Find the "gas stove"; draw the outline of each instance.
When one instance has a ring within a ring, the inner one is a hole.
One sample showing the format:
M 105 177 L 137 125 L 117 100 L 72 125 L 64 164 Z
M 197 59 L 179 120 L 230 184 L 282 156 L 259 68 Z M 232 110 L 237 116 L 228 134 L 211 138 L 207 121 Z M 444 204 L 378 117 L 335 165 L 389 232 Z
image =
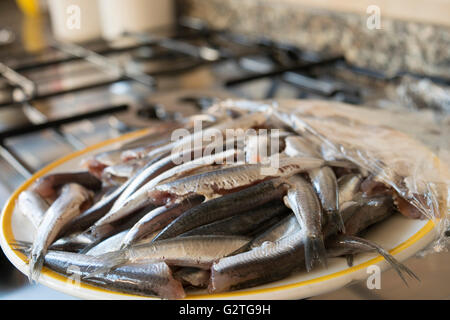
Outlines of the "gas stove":
M 31 54 L 9 44 L 3 45 L 0 54 L 0 170 L 2 174 L 0 181 L 0 205 L 4 203 L 11 192 L 35 172 L 47 164 L 69 153 L 116 136 L 163 122 L 177 120 L 202 111 L 220 99 L 235 98 L 265 99 L 296 98 L 325 99 L 378 108 L 423 108 L 424 104 L 442 113 L 449 112 L 450 79 L 437 78 L 403 72 L 395 75 L 387 75 L 380 72 L 351 66 L 342 56 L 333 56 L 264 39 L 238 35 L 222 30 L 212 30 L 200 21 L 182 18 L 177 26 L 143 33 L 125 34 L 119 39 L 108 42 L 101 40 L 76 45 L 52 41 L 50 46 L 40 52 Z M 441 93 L 428 104 L 430 90 Z M 423 90 L 424 80 L 428 89 Z

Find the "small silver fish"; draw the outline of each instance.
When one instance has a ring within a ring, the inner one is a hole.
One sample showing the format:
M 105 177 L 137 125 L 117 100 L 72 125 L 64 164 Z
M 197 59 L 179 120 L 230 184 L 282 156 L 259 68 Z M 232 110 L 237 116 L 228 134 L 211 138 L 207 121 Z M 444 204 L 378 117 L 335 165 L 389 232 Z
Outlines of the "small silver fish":
M 71 183 L 75 183 L 80 185 L 90 190 L 96 191 L 100 190 L 102 186 L 102 182 L 96 177 L 89 172 L 85 171 L 75 172 L 58 173 L 50 174 L 38 179 L 33 185 L 32 190 L 38 193 L 41 197 L 45 198 L 54 199 L 57 195 L 59 189 L 64 185 Z
M 238 157 L 241 152 L 235 149 L 226 150 L 226 151 L 195 159 L 191 161 L 181 164 L 159 174 L 136 190 L 131 194 L 128 195 L 124 192 L 120 198 L 116 202 L 108 214 L 96 223 L 97 226 L 114 221 L 132 212 L 149 201 L 148 196 L 148 192 L 151 190 L 162 181 L 171 178 L 176 177 L 196 169 L 211 165 L 215 163 L 224 161 L 231 158 Z M 129 188 L 134 188 L 135 183 L 133 182 Z
M 54 271 L 67 276 L 79 275 L 81 281 L 99 287 L 114 291 L 145 296 L 156 296 L 165 299 L 180 299 L 185 297 L 185 293 L 181 282 L 174 278 L 170 269 L 164 262 L 157 262 L 145 260 L 138 263 L 126 264 L 120 266 L 106 273 L 99 273 L 94 275 L 95 271 L 104 268 L 106 262 L 99 257 L 76 253 L 49 250 L 43 258 L 45 266 Z M 15 245 L 15 249 L 29 256 L 31 243 L 20 243 Z M 91 274 L 90 278 L 86 277 Z
M 345 232 L 345 229 L 342 218 L 339 212 L 339 196 L 338 185 L 335 173 L 333 171 L 330 167 L 321 167 L 323 168 L 314 169 L 307 172 L 309 176 L 312 184 L 318 196 L 322 206 L 323 210 L 330 220 L 335 222 L 338 226 L 340 231 Z
M 102 273 L 107 272 L 113 268 L 128 263 L 137 263 L 144 260 L 163 261 L 170 265 L 208 269 L 212 263 L 222 257 L 226 256 L 247 244 L 250 239 L 246 237 L 228 236 L 191 236 L 193 237 L 176 238 L 132 246 L 122 250 L 102 255 L 98 257 L 104 261 L 108 261 L 104 268 L 96 270 L 93 274 L 88 276 L 89 277 Z
M 128 247 L 146 235 L 161 229 L 179 216 L 187 210 L 199 204 L 204 200 L 200 197 L 195 197 L 197 198 L 188 199 L 178 204 L 173 205 L 169 207 L 162 206 L 151 211 L 142 218 L 133 226 L 122 240 L 121 249 Z
M 249 244 L 249 248 L 253 248 L 261 246 L 265 242 L 274 242 L 278 241 L 294 232 L 300 232 L 300 226 L 294 214 L 291 214 L 286 217 L 261 234 L 254 238 Z
M 340 205 L 346 202 L 353 200 L 356 195 L 359 191 L 362 180 L 362 179 L 361 175 L 357 174 L 348 174 L 343 176 L 338 179 L 339 201 Z
M 50 207 L 45 214 L 44 218 L 38 228 L 31 252 L 29 267 L 29 276 L 31 281 L 37 281 L 42 268 L 44 256 L 49 246 L 55 239 L 63 227 L 73 219 L 80 214 L 83 204 L 92 199 L 93 194 L 83 187 L 77 184 L 68 184 L 63 187 L 61 194 L 55 202 Z
M 208 200 L 223 194 L 231 192 L 237 189 L 252 185 L 265 180 L 277 177 L 288 177 L 300 172 L 323 166 L 326 162 L 324 160 L 315 158 L 287 158 L 281 157 L 277 166 L 269 167 L 265 164 L 244 164 L 196 175 L 190 176 L 156 186 L 153 190 L 149 191 L 149 196 L 155 204 L 162 205 L 175 198 L 185 197 L 190 194 L 196 194 L 205 196 Z
M 37 193 L 31 190 L 26 190 L 21 193 L 18 198 L 17 203 L 19 210 L 26 216 L 36 229 L 38 228 L 45 214 L 49 207 L 48 203 Z
M 299 176 L 294 176 L 289 179 L 290 187 L 284 199 L 287 206 L 292 209 L 301 227 L 301 229 L 305 237 L 305 259 L 306 267 L 308 271 L 312 269 L 315 260 L 317 260 L 326 266 L 326 257 L 322 231 L 322 224 L 323 222 L 321 206 L 313 188 L 305 179 Z
M 157 241 L 174 237 L 200 226 L 233 216 L 242 212 L 256 208 L 273 200 L 282 199 L 286 192 L 286 185 L 283 180 L 279 179 L 268 180 L 247 188 L 238 192 L 231 193 L 202 203 L 190 209 L 173 221 L 158 234 L 153 241 Z

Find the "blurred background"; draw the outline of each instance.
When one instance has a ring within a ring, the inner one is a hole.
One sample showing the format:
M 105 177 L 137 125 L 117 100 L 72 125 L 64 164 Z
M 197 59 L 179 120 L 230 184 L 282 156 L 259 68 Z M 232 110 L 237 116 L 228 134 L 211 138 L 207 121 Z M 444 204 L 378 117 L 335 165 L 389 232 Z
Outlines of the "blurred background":
M 240 97 L 258 99 L 297 98 L 325 99 L 391 111 L 399 116 L 388 120 L 389 124 L 421 140 L 445 161 L 450 164 L 450 0 L 417 1 L 395 0 L 362 1 L 312 0 L 69 0 L 1 0 L 0 5 L 0 173 L 0 208 L 15 189 L 35 172 L 54 160 L 98 142 L 163 121 L 176 120 L 203 110 L 219 99 Z M 392 269 L 383 274 L 382 290 L 368 290 L 364 284 L 358 283 L 313 299 L 450 299 L 450 253 L 444 251 L 410 258 L 406 263 L 423 280 L 406 288 Z M 0 252 L 0 299 L 72 299 L 67 296 L 41 286 L 31 286 Z

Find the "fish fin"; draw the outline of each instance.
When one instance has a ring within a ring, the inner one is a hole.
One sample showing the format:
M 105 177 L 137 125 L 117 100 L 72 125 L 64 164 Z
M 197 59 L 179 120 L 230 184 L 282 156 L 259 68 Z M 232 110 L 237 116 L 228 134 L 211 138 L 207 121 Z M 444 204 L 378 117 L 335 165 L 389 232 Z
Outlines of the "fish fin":
M 93 279 L 97 277 L 102 274 L 106 273 L 115 268 L 127 262 L 128 258 L 126 252 L 123 250 L 119 251 L 117 251 L 103 254 L 97 257 L 103 260 L 101 261 L 104 261 L 104 266 L 97 268 L 91 272 L 89 272 L 82 278 L 87 279 Z
M 78 253 L 83 254 L 87 254 L 90 250 L 96 246 L 104 240 L 103 238 L 98 238 L 100 239 L 95 240 L 91 243 L 87 245 L 78 252 Z
M 136 228 L 137 223 L 133 228 L 129 230 L 121 242 L 119 250 L 123 250 L 127 248 L 136 242 L 138 239 L 137 234 L 138 236 L 138 228 Z
M 327 267 L 326 251 L 322 237 L 311 236 L 307 236 L 305 240 L 305 261 L 307 272 L 311 271 L 313 267 L 316 260 L 326 267 Z
M 403 272 L 409 275 L 410 277 L 415 279 L 420 282 L 420 280 L 416 274 L 410 269 L 396 259 L 387 251 L 378 245 L 374 243 L 375 249 L 394 269 L 398 274 L 408 288 L 408 284 L 402 273 Z
M 344 257 L 346 257 L 348 267 L 352 267 L 353 265 L 354 255 L 352 254 L 348 254 Z
M 398 274 L 407 287 L 408 284 L 403 274 L 404 273 L 408 274 L 412 278 L 416 279 L 417 281 L 421 281 L 416 274 L 411 270 L 392 256 L 389 252 L 376 243 L 372 241 L 354 236 L 341 236 L 340 235 L 341 239 L 346 239 L 365 247 L 365 251 L 375 251 L 383 257 L 394 269 Z

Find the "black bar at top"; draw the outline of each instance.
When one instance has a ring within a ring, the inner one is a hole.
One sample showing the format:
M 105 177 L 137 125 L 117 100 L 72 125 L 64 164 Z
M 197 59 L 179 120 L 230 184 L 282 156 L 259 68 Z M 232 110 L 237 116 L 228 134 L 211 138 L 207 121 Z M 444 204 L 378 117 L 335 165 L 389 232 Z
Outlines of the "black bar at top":
M 24 125 L 13 128 L 0 132 L 0 143 L 6 139 L 23 135 L 47 129 L 57 128 L 63 125 L 87 119 L 90 119 L 99 117 L 128 110 L 129 106 L 125 104 L 121 105 L 108 107 L 97 110 L 92 111 L 78 114 L 71 116 L 54 120 L 51 120 L 41 124 L 29 125 Z

